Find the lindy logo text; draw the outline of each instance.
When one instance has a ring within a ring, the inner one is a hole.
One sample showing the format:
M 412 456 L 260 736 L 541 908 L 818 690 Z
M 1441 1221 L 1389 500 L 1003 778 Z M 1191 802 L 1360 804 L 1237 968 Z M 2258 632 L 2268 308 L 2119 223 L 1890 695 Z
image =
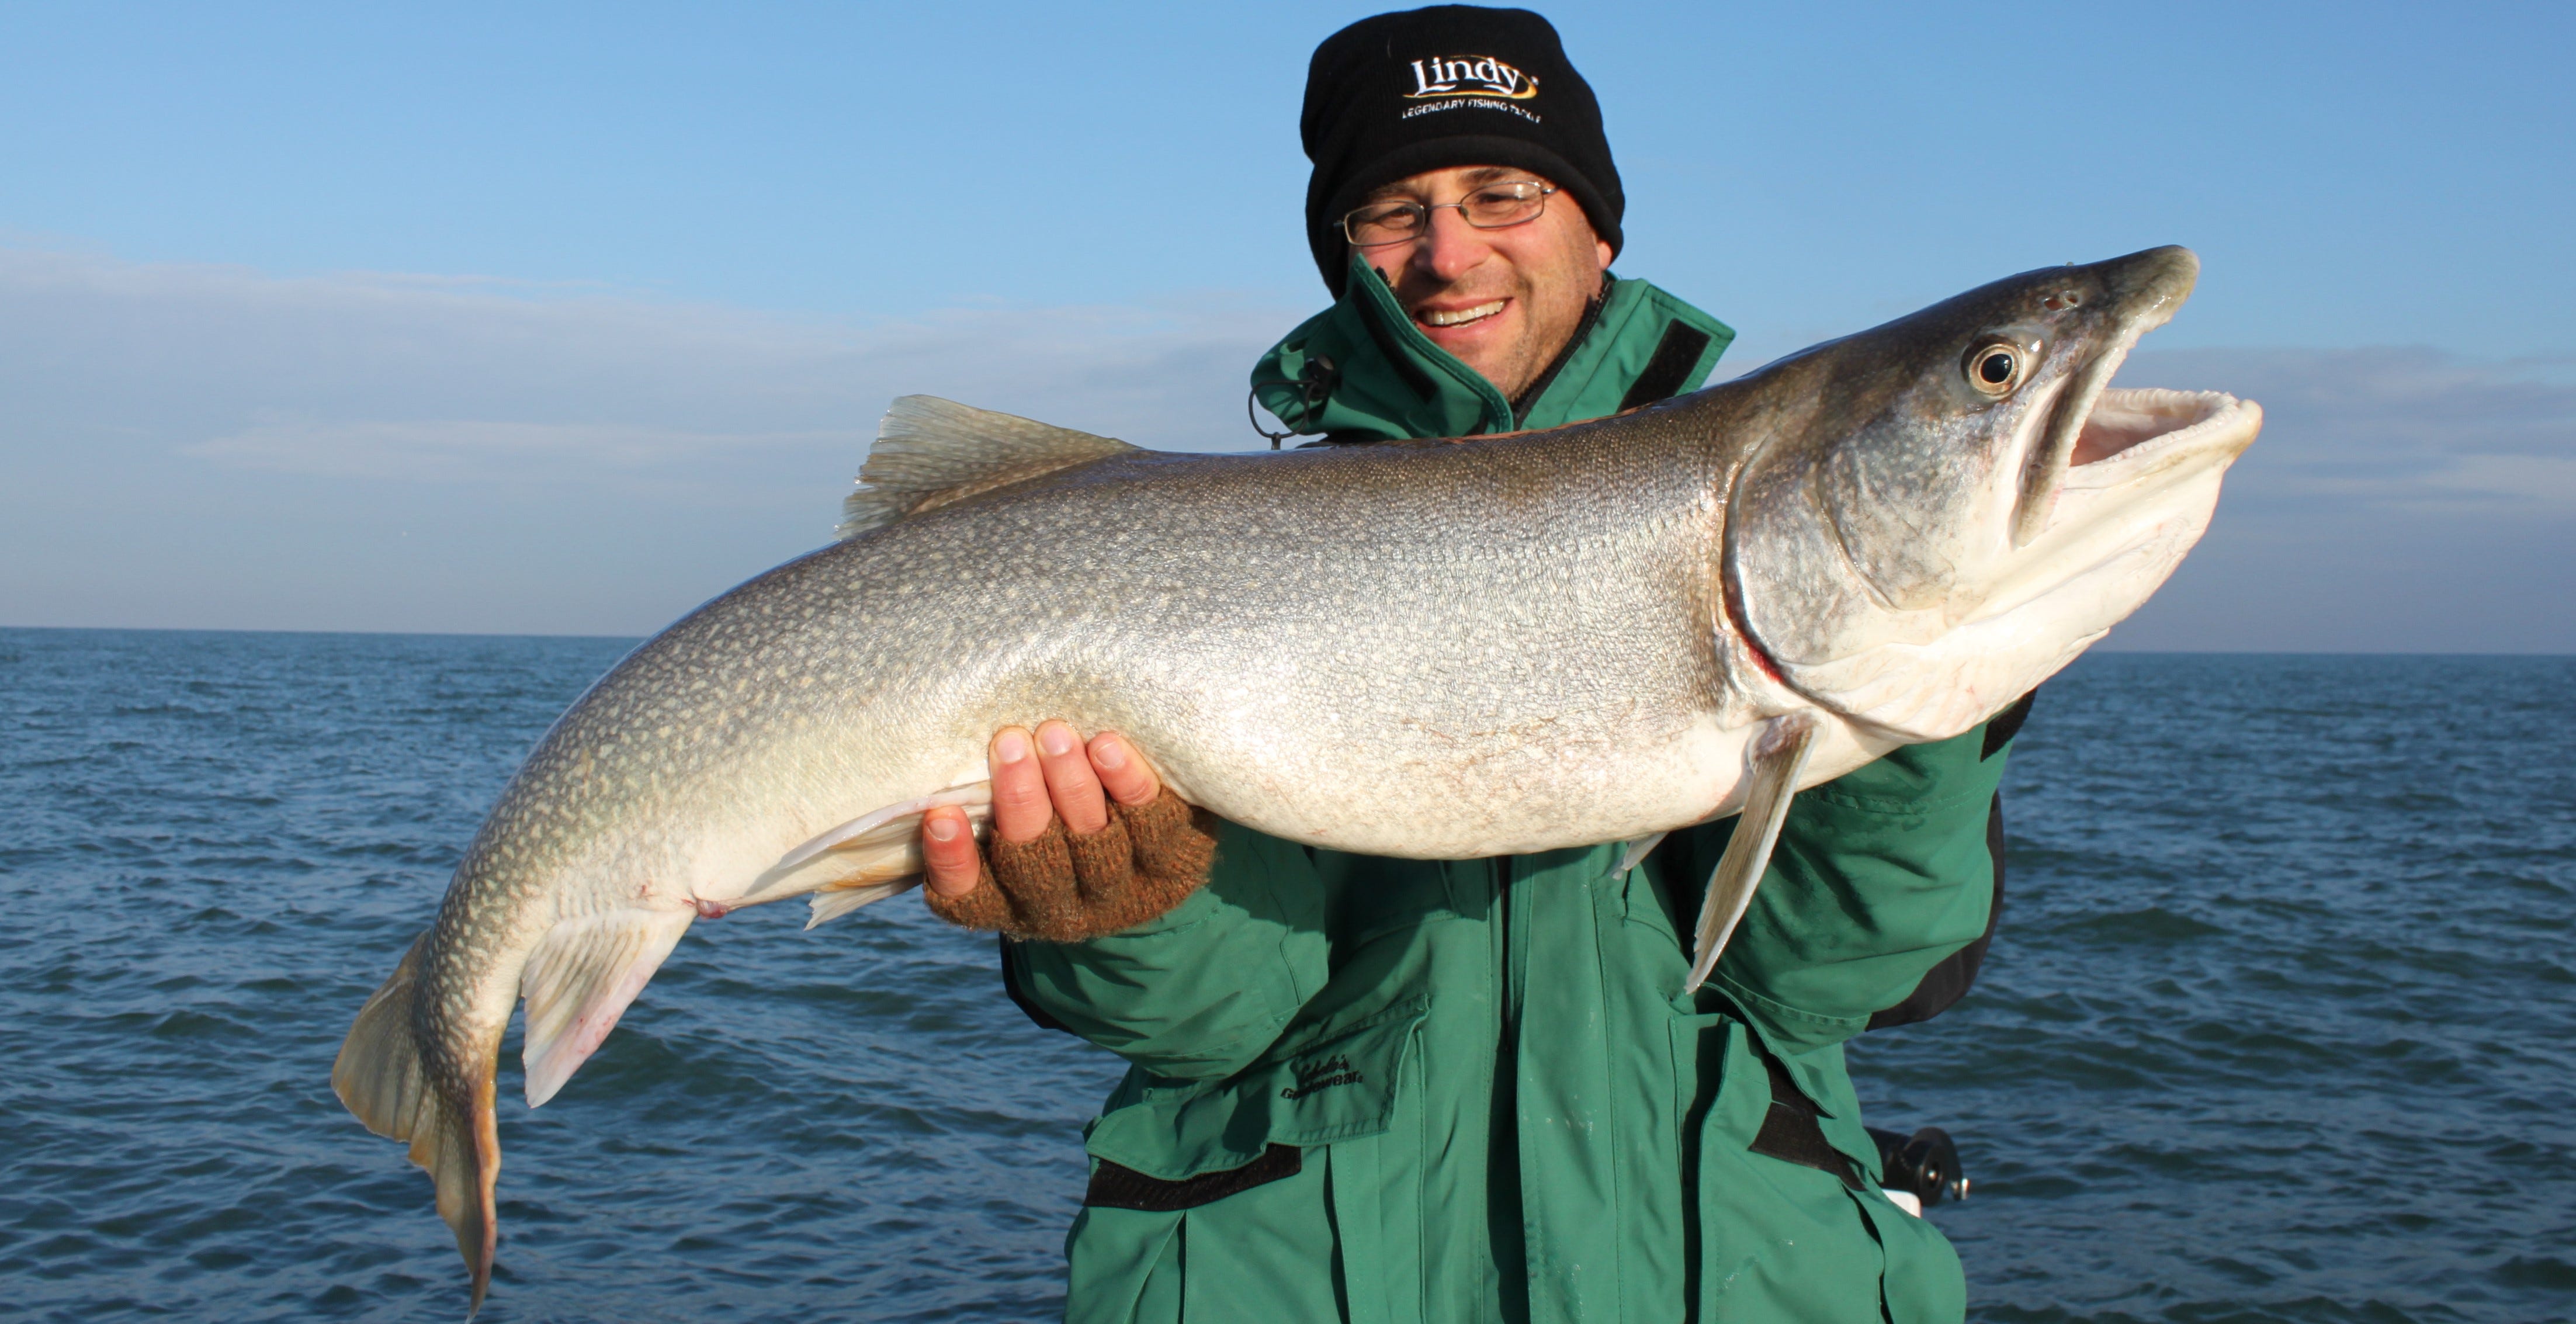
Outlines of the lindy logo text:
M 1492 56 L 1458 55 L 1409 62 L 1417 87 L 1406 95 L 1408 99 L 1468 95 L 1492 95 L 1518 100 L 1536 96 L 1538 79 Z

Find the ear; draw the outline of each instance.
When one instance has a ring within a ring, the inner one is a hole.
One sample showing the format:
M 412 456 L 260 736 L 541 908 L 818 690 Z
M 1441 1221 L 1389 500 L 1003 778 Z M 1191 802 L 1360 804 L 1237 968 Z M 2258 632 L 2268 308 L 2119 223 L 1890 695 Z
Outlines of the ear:
M 1599 270 L 1606 271 L 1610 266 L 1614 256 L 1614 249 L 1605 241 L 1595 239 L 1596 259 Z

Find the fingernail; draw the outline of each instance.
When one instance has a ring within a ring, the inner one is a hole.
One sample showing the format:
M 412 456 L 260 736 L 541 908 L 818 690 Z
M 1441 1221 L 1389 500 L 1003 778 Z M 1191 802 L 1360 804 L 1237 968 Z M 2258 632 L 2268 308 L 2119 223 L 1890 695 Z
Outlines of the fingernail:
M 1050 723 L 1039 727 L 1038 741 L 1045 753 L 1051 757 L 1060 757 L 1072 752 L 1076 744 L 1070 729 L 1059 723 Z
M 1029 758 L 1029 746 L 1024 734 L 1013 729 L 1002 734 L 995 742 L 995 756 L 1001 763 L 1015 763 Z
M 1116 771 L 1125 767 L 1128 761 L 1127 752 L 1122 741 L 1114 737 L 1107 737 L 1097 742 L 1092 751 L 1092 761 L 1104 771 Z
M 957 822 L 952 817 L 940 816 L 929 820 L 925 827 L 926 834 L 933 840 L 945 843 L 956 839 L 959 830 Z

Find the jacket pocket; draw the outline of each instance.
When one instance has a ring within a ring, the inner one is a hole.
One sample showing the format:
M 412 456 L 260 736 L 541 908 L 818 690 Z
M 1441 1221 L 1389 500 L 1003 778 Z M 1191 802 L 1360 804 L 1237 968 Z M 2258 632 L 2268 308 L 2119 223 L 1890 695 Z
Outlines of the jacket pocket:
M 1273 1146 L 1305 1147 L 1383 1133 L 1390 1123 L 1404 1067 L 1428 1004 L 1420 999 L 1386 1009 L 1335 1034 L 1261 1060 L 1218 1084 L 1147 1088 L 1138 1099 L 1097 1119 L 1087 1131 L 1086 1150 L 1095 1158 L 1158 1181 L 1178 1183 L 1264 1161 Z

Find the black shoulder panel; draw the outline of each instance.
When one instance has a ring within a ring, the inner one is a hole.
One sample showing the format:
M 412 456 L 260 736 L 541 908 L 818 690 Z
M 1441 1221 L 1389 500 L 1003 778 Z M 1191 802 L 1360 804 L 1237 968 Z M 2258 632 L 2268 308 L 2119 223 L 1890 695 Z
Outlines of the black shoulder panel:
M 1710 334 L 1676 319 L 1668 323 L 1648 363 L 1620 401 L 1619 410 L 1624 411 L 1668 398 L 1678 391 L 1712 339 Z

